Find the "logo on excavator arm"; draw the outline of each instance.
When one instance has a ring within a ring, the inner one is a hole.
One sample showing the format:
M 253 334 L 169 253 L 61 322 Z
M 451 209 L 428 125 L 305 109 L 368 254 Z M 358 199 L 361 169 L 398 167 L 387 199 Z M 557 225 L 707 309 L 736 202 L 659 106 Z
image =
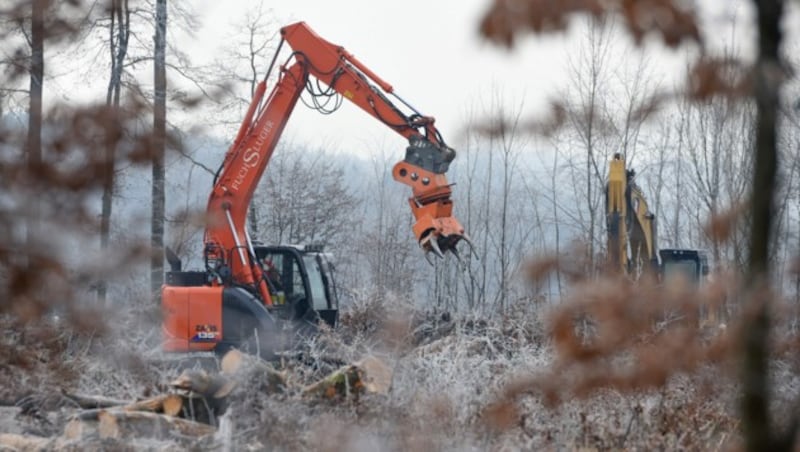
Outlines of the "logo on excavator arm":
M 235 177 L 231 187 L 233 191 L 238 191 L 241 187 L 251 169 L 257 167 L 261 158 L 261 150 L 274 125 L 273 121 L 267 121 L 259 133 L 254 144 L 246 148 L 243 153 L 241 165 Z
M 198 324 L 195 328 L 195 335 L 191 338 L 191 342 L 214 342 L 220 339 L 220 334 L 216 325 L 208 324 Z

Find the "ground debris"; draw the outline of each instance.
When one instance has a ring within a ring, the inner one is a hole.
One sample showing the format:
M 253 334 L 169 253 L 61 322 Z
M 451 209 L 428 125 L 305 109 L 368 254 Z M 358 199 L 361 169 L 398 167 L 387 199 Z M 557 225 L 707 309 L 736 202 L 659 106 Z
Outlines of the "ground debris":
M 220 424 L 220 419 L 228 410 L 231 396 L 239 389 L 251 391 L 255 388 L 247 383 L 258 381 L 257 391 L 263 395 L 281 395 L 307 401 L 311 399 L 323 400 L 348 399 L 366 393 L 387 393 L 391 381 L 392 371 L 381 358 L 370 356 L 333 372 L 313 383 L 307 385 L 292 381 L 289 370 L 278 371 L 271 363 L 233 349 L 223 357 L 217 371 L 192 368 L 184 370 L 164 387 L 167 392 L 138 400 L 126 400 L 91 394 L 82 394 L 62 388 L 59 395 L 64 401 L 56 407 L 68 417 L 50 437 L 29 434 L 7 433 L 0 436 L 0 449 L 35 451 L 44 450 L 80 450 L 105 449 L 111 442 L 138 439 L 186 446 L 191 443 L 208 445 L 214 443 Z

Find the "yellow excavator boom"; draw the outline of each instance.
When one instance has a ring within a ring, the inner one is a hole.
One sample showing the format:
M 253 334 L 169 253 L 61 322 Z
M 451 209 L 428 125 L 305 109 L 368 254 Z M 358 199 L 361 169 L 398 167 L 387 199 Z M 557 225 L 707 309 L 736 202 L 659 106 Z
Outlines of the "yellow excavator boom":
M 606 188 L 607 242 L 609 264 L 611 268 L 624 274 L 638 276 L 644 271 L 656 270 L 658 266 L 656 239 L 657 235 L 655 216 L 650 210 L 643 193 L 634 180 L 635 172 L 626 168 L 626 163 L 622 154 L 616 153 L 609 163 L 608 183 Z

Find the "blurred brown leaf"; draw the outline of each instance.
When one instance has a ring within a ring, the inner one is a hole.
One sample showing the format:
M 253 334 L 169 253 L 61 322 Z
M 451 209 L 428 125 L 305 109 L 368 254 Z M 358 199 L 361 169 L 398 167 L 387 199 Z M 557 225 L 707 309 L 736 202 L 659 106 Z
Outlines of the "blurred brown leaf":
M 726 210 L 713 215 L 709 220 L 705 227 L 705 232 L 711 240 L 719 242 L 725 242 L 729 239 L 737 224 L 742 218 L 747 211 L 747 203 L 740 203 Z
M 504 400 L 495 403 L 487 407 L 483 413 L 483 418 L 485 421 L 487 426 L 496 431 L 505 431 L 516 425 L 518 423 L 519 415 L 517 408 L 512 401 Z
M 686 7 L 685 3 L 672 0 L 570 0 L 563 1 L 551 0 L 495 0 L 487 12 L 483 15 L 479 28 L 481 35 L 491 41 L 509 48 L 514 46 L 517 35 L 527 32 L 541 33 L 565 30 L 568 23 L 569 16 L 583 13 L 598 18 L 614 15 L 621 17 L 635 42 L 640 45 L 648 33 L 656 33 L 667 46 L 676 47 L 684 42 L 702 42 L 694 12 Z
M 689 72 L 688 87 L 688 97 L 693 100 L 704 101 L 709 99 L 716 95 L 739 97 L 750 95 L 752 84 L 752 77 L 745 65 L 737 59 L 731 58 L 701 58 L 694 63 Z

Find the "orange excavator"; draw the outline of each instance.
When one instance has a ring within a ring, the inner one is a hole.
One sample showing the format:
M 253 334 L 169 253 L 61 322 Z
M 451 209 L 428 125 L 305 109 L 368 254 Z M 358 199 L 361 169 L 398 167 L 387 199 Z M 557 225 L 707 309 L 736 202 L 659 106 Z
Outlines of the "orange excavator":
M 456 245 L 463 240 L 472 247 L 460 223 L 452 214 L 451 185 L 444 176 L 455 156 L 455 151 L 446 145 L 431 116 L 424 116 L 396 94 L 393 88 L 342 47 L 324 40 L 302 21 L 280 29 L 281 40 L 266 76 L 259 84 L 235 139 L 215 176 L 207 207 L 207 224 L 204 236 L 204 271 L 182 271 L 180 260 L 172 253 L 166 253 L 171 267 L 162 290 L 164 350 L 171 352 L 211 351 L 222 352 L 233 347 L 250 351 L 270 359 L 281 346 L 283 333 L 309 329 L 321 321 L 335 325 L 338 308 L 330 265 L 323 251 L 307 247 L 254 245 L 246 228 L 247 212 L 256 187 L 266 168 L 290 116 L 304 90 L 310 92 L 314 108 L 328 114 L 347 99 L 408 140 L 405 158 L 393 167 L 393 179 L 411 187 L 410 206 L 415 219 L 413 232 L 428 259 L 430 253 L 442 258 L 448 251 L 458 256 Z M 293 49 L 286 63 L 279 68 L 278 80 L 268 96 L 266 82 L 284 42 Z M 393 97 L 412 113 L 406 115 L 388 96 Z

